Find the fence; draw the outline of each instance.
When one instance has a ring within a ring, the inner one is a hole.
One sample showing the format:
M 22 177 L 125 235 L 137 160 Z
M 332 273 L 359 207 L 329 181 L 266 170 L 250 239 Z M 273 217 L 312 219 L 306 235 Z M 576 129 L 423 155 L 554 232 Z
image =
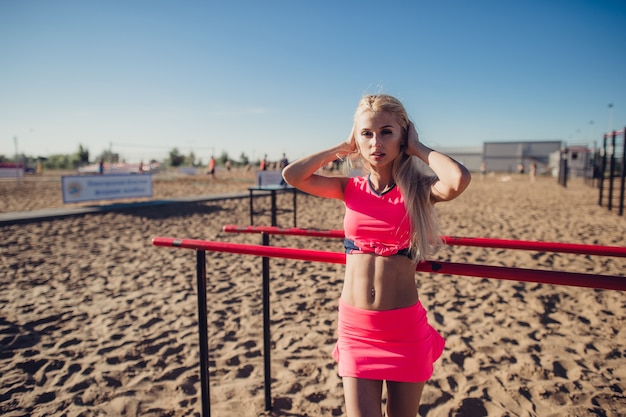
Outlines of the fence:
M 603 137 L 602 147 L 596 152 L 586 175 L 587 182 L 593 186 L 597 185 L 599 190 L 598 203 L 601 206 L 606 206 L 611 212 L 616 205 L 618 215 L 623 216 L 624 212 L 624 208 L 626 177 L 626 141 L 625 137 L 626 127 L 619 131 L 614 131 L 610 134 L 605 134 Z M 618 191 L 615 187 L 619 187 Z
M 271 409 L 270 323 L 269 318 L 269 258 L 271 257 L 341 264 L 345 263 L 346 257 L 345 253 L 274 247 L 269 246 L 269 234 L 275 234 L 335 238 L 343 238 L 343 231 L 339 230 L 281 229 L 276 227 L 224 226 L 224 231 L 243 233 L 260 233 L 262 237 L 262 245 L 256 245 L 164 237 L 155 237 L 151 243 L 156 246 L 192 249 L 196 251 L 196 261 L 201 387 L 200 391 L 203 416 L 210 416 L 209 375 L 209 360 L 206 285 L 206 251 L 222 252 L 261 256 L 263 260 L 263 295 L 265 402 L 266 411 Z M 515 268 L 436 261 L 426 261 L 417 264 L 416 271 L 444 274 L 544 283 L 626 291 L 626 277 L 531 269 Z M 626 257 L 626 247 L 587 245 L 547 242 L 519 241 L 498 239 L 445 237 L 446 244 L 455 245 L 561 252 L 592 255 Z

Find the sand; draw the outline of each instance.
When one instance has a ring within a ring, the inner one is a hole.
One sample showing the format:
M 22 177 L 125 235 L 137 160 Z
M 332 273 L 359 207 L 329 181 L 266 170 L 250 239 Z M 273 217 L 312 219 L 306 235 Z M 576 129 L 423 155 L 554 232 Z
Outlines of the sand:
M 258 244 L 260 236 L 223 233 L 223 224 L 250 224 L 247 198 L 209 202 L 148 206 L 0 227 L 2 234 L 0 280 L 0 414 L 6 416 L 185 416 L 201 414 L 195 263 L 194 251 L 151 246 L 152 237 L 167 236 Z M 421 416 L 626 416 L 626 293 L 617 291 L 421 273 L 415 276 L 421 299 L 433 324 L 447 339 L 446 349 L 425 389 L 420 410 Z M 331 354 L 336 335 L 336 312 L 343 274 L 343 265 L 276 259 L 271 260 L 272 391 L 273 411 L 264 411 L 261 259 L 251 256 L 208 252 L 208 313 L 210 356 L 210 392 L 212 416 L 344 416 L 342 387 Z M 461 198 L 437 207 L 445 232 L 450 235 L 487 237 L 625 246 L 626 219 L 597 205 L 597 191 L 574 178 L 564 189 L 552 178 L 538 178 L 534 184 L 525 177 L 512 177 L 509 182 L 496 175 L 481 179 L 478 175 Z M 434 256 L 437 260 L 626 276 L 626 259 L 527 251 L 450 247 Z M 45 178 L 0 182 L 0 213 L 63 207 L 58 176 L 50 174 Z M 244 191 L 253 182 L 252 176 L 233 175 L 215 180 L 203 176 L 154 178 L 155 198 L 200 195 Z M 306 228 L 341 228 L 342 203 L 299 194 L 298 226 Z M 342 251 L 340 240 L 274 236 L 272 245 Z M 291 226 L 291 213 L 279 216 L 279 226 Z M 279 207 L 289 206 L 290 195 L 279 195 Z M 257 197 L 258 207 L 269 207 L 268 197 Z M 259 216 L 257 224 L 269 224 L 269 216 Z

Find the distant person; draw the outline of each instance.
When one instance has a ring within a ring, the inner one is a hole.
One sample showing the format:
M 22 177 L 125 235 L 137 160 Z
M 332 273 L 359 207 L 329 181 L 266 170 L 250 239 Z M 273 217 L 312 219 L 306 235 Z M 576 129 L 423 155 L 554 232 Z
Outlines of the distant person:
M 535 182 L 537 170 L 537 165 L 534 161 L 530 166 L 530 172 L 529 170 L 530 178 L 531 182 Z
M 282 157 L 279 162 L 279 170 L 282 172 L 284 168 L 288 165 L 288 160 L 285 153 L 284 154 L 283 152 Z M 287 184 L 283 178 L 280 183 L 281 186 L 286 186 Z
M 416 263 L 427 258 L 442 241 L 433 204 L 452 200 L 461 194 L 470 182 L 470 174 L 465 167 L 451 158 L 424 145 L 400 101 L 388 95 L 370 95 L 362 98 L 358 105 L 350 135 L 345 141 L 291 163 L 283 171 L 283 176 L 289 184 L 309 194 L 343 201 L 345 206 L 344 225 L 346 255 L 345 278 L 338 309 L 338 337 L 333 356 L 338 363 L 338 373 L 342 377 L 347 416 L 381 416 L 383 384 L 387 387 L 387 416 L 417 416 L 423 388 L 432 375 L 434 362 L 442 355 L 445 339 L 428 323 L 427 312 L 419 300 L 415 279 Z M 360 159 L 368 175 L 355 177 L 320 175 L 319 169 L 338 157 Z M 426 164 L 435 174 L 425 173 L 420 164 Z
M 264 171 L 267 170 L 267 155 L 265 155 L 260 162 L 260 170 Z
M 522 175 L 525 173 L 525 167 L 523 163 L 519 163 L 518 166 L 518 172 L 521 176 Z
M 228 172 L 230 172 L 232 167 L 232 163 L 231 160 L 227 160 L 225 163 L 225 166 Z
M 215 177 L 216 161 L 214 157 L 215 156 L 211 156 L 209 161 L 207 169 L 207 173 L 213 177 Z
M 480 169 L 481 176 L 481 180 L 485 180 L 484 179 L 487 173 L 487 164 L 484 160 L 481 164 Z
M 279 169 L 282 171 L 288 164 L 288 160 L 285 153 L 284 154 L 283 152 L 282 157 L 279 162 Z
M 102 159 L 99 160 L 98 168 L 98 172 L 101 176 L 104 172 L 104 160 Z

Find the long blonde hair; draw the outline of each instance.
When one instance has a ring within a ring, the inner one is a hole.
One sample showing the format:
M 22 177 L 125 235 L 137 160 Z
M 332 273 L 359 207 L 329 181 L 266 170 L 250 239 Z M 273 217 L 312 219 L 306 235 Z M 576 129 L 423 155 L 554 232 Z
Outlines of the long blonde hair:
M 404 198 L 406 209 L 411 221 L 411 237 L 410 250 L 412 259 L 416 262 L 424 260 L 442 246 L 441 233 L 438 221 L 430 195 L 431 186 L 438 179 L 431 173 L 425 172 L 427 167 L 419 158 L 409 155 L 405 152 L 410 120 L 404 107 L 400 101 L 392 96 L 382 94 L 380 95 L 366 95 L 360 101 L 355 114 L 355 120 L 363 111 L 384 112 L 392 114 L 403 129 L 404 142 L 401 148 L 402 151 L 394 161 L 392 171 L 394 180 L 399 188 Z M 350 156 L 353 160 L 361 156 L 359 150 Z M 364 169 L 369 169 L 369 165 L 363 162 Z

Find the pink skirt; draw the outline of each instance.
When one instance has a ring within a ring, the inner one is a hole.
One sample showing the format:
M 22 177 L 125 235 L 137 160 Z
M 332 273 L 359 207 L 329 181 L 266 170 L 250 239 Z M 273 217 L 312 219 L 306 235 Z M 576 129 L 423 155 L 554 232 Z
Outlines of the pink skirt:
M 425 382 L 433 375 L 433 364 L 442 354 L 445 344 L 443 337 L 428 323 L 426 311 L 420 302 L 410 307 L 390 310 L 375 311 L 356 308 L 347 304 L 340 300 L 338 323 L 338 340 L 333 352 L 333 357 L 338 363 L 338 372 L 341 377 L 352 377 L 364 379 L 383 380 L 402 382 Z

